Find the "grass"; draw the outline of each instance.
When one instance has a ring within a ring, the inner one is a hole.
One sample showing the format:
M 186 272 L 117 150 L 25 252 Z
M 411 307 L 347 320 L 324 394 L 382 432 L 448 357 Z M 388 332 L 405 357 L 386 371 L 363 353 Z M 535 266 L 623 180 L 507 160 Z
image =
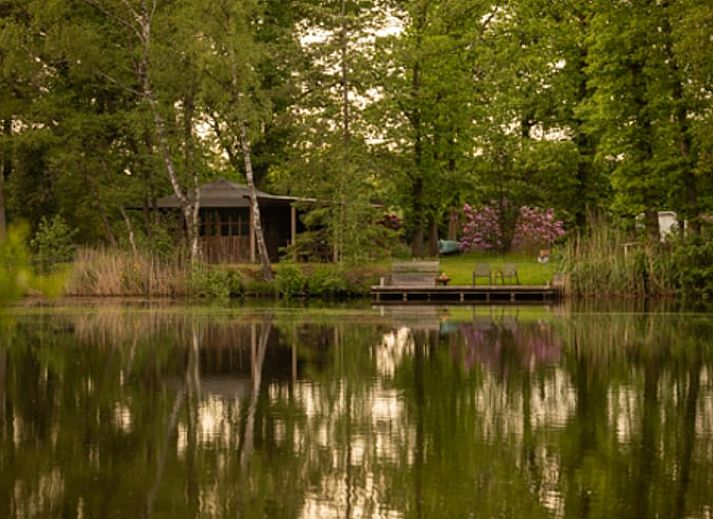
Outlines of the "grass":
M 122 296 L 149 296 L 169 297 L 186 295 L 188 291 L 186 284 L 186 267 L 179 257 L 171 261 L 160 261 L 150 255 L 142 253 L 136 254 L 119 249 L 83 248 L 77 252 L 75 260 L 70 268 L 69 278 L 64 293 L 69 296 L 107 297 Z
M 534 255 L 526 255 L 519 253 L 510 253 L 503 255 L 498 255 L 483 253 L 467 253 L 459 255 L 440 257 L 440 270 L 451 278 L 450 285 L 471 285 L 473 268 L 476 263 L 488 263 L 492 271 L 497 271 L 505 263 L 511 263 L 516 266 L 521 285 L 544 285 L 551 280 L 553 275 L 557 270 L 556 265 L 551 262 L 546 264 L 539 264 Z M 481 284 L 488 281 L 479 278 L 477 283 Z
M 169 261 L 161 261 L 147 254 L 133 254 L 128 251 L 86 248 L 79 250 L 72 267 L 64 295 L 101 297 L 114 296 L 174 297 L 192 296 L 197 297 L 222 297 L 308 295 L 314 297 L 338 298 L 368 295 L 370 286 L 378 283 L 379 277 L 389 273 L 390 265 L 386 262 L 350 266 L 327 264 L 274 264 L 275 281 L 269 283 L 259 280 L 259 267 L 255 265 L 205 265 L 192 269 L 180 258 Z M 557 266 L 550 264 L 540 265 L 533 256 L 521 254 L 496 255 L 479 253 L 468 253 L 440 258 L 440 270 L 451 278 L 451 285 L 471 285 L 474 264 L 487 262 L 494 273 L 505 263 L 516 265 L 521 285 L 544 285 L 551 280 Z M 485 280 L 478 279 L 480 285 Z
M 678 269 L 668 248 L 663 249 L 659 246 L 639 242 L 627 252 L 625 245 L 631 243 L 634 237 L 624 231 L 603 224 L 599 224 L 590 228 L 588 233 L 578 239 L 571 239 L 562 250 L 563 268 L 571 278 L 570 289 L 572 294 L 585 297 L 620 296 L 626 297 L 663 296 L 675 294 L 675 280 Z

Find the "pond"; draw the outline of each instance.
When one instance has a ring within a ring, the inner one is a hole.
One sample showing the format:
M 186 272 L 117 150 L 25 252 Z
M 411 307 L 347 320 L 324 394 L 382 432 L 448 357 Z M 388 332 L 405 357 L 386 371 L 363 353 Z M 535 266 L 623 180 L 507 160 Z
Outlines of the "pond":
M 0 517 L 241 517 L 297 518 L 632 517 L 711 517 L 713 513 L 713 317 L 704 314 L 586 312 L 557 307 L 433 307 L 229 308 L 102 304 L 89 306 L 17 307 L 0 312 Z

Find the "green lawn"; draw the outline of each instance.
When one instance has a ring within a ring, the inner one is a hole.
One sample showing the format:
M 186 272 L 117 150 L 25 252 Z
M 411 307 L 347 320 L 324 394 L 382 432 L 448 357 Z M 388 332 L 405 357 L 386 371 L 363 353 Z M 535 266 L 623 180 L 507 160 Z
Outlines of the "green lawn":
M 526 285 L 543 285 L 551 280 L 556 268 L 552 263 L 542 264 L 537 263 L 536 256 L 511 253 L 503 255 L 499 255 L 480 253 L 467 253 L 458 255 L 440 257 L 440 270 L 448 275 L 451 279 L 450 285 L 471 285 L 473 268 L 476 263 L 488 263 L 492 271 L 497 271 L 503 263 L 511 263 L 516 266 L 521 284 Z M 479 278 L 477 284 L 487 284 L 487 279 Z

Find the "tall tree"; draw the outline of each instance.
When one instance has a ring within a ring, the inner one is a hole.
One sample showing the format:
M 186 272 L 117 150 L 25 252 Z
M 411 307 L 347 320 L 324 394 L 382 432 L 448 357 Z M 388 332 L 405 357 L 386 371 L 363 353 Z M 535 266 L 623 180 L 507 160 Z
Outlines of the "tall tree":
M 596 89 L 587 109 L 589 119 L 601 137 L 599 157 L 612 165 L 612 186 L 614 190 L 614 210 L 623 215 L 633 216 L 643 212 L 647 237 L 652 242 L 659 242 L 658 211 L 666 206 L 669 193 L 669 175 L 673 164 L 681 161 L 675 145 L 681 130 L 675 106 L 677 79 L 671 75 L 669 34 L 665 34 L 666 12 L 658 3 L 647 0 L 638 0 L 633 2 L 616 2 L 610 10 L 599 10 L 592 17 L 590 64 L 592 75 L 590 85 Z
M 194 30 L 203 36 L 204 47 L 200 51 L 206 77 L 201 86 L 203 100 L 219 144 L 228 157 L 233 168 L 244 171 L 250 194 L 251 219 L 263 276 L 267 281 L 273 277 L 263 230 L 253 167 L 251 139 L 248 126 L 259 123 L 269 115 L 269 98 L 260 92 L 260 82 L 255 70 L 264 58 L 263 49 L 256 40 L 255 29 L 262 15 L 255 2 L 244 2 L 240 4 L 226 0 L 214 0 L 207 6 L 201 5 L 196 13 Z
M 0 5 L 0 239 L 4 239 L 7 233 L 7 216 L 8 200 L 7 185 L 12 173 L 14 165 L 13 149 L 16 143 L 15 134 L 18 126 L 28 126 L 32 124 L 31 115 L 32 98 L 41 98 L 42 92 L 41 88 L 46 86 L 43 80 L 44 76 L 33 37 L 36 33 L 32 30 L 31 5 L 13 0 L 1 0 Z
M 443 217 L 453 206 L 466 185 L 463 179 L 471 179 L 475 156 L 479 152 L 478 133 L 483 128 L 482 123 L 488 119 L 486 91 L 484 85 L 492 70 L 489 30 L 495 17 L 490 5 L 484 2 L 440 2 L 432 0 L 400 2 L 396 15 L 400 18 L 403 31 L 383 40 L 381 59 L 383 66 L 380 79 L 384 94 L 379 104 L 385 144 L 390 153 L 398 153 L 400 174 L 396 182 L 398 195 L 408 222 L 412 253 L 417 256 L 436 254 L 439 225 L 443 222 Z
M 117 77 L 114 70 L 100 70 L 96 73 L 121 88 L 128 89 L 146 106 L 152 121 L 153 142 L 157 145 L 159 154 L 170 185 L 179 202 L 185 226 L 191 261 L 197 261 L 200 253 L 198 241 L 198 222 L 200 203 L 198 193 L 200 167 L 195 133 L 197 124 L 195 66 L 190 60 L 194 57 L 184 48 L 173 46 L 173 40 L 181 12 L 177 4 L 155 0 L 142 0 L 118 2 L 113 0 L 83 0 L 105 15 L 110 27 L 105 29 L 104 36 L 112 39 L 127 53 L 126 60 L 134 73 L 132 78 Z
M 296 127 L 301 133 L 291 144 L 291 163 L 272 175 L 273 181 L 289 188 L 292 192 L 316 198 L 321 202 L 307 216 L 308 223 L 317 222 L 336 262 L 363 259 L 374 249 L 374 226 L 364 224 L 374 220 L 372 203 L 380 196 L 379 179 L 368 142 L 373 135 L 365 112 L 376 94 L 373 72 L 375 34 L 386 25 L 388 10 L 387 1 L 334 0 L 325 2 L 303 2 L 302 19 L 297 30 L 301 31 L 302 62 L 295 72 L 299 104 L 293 111 Z

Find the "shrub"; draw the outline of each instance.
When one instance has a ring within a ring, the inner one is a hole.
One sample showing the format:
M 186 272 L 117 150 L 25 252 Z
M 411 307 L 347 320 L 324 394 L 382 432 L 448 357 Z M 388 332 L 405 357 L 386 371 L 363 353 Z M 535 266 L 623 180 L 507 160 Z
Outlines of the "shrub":
M 300 267 L 294 264 L 286 264 L 277 271 L 275 278 L 275 282 L 278 293 L 285 297 L 292 297 L 296 295 L 302 295 L 306 293 L 306 288 L 307 280 Z
M 672 267 L 675 271 L 676 281 L 680 291 L 685 297 L 694 298 L 710 298 L 713 294 L 713 242 L 694 239 L 687 242 L 683 242 L 676 247 L 673 256 Z
M 196 297 L 227 299 L 230 295 L 230 287 L 231 285 L 230 272 L 224 269 L 200 264 L 193 267 L 190 274 L 189 283 L 189 290 L 191 294 Z
M 246 278 L 242 280 L 242 294 L 250 296 L 262 296 L 264 297 L 277 295 L 275 283 L 256 278 Z
M 563 222 L 555 218 L 553 209 L 544 209 L 533 207 L 521 207 L 513 236 L 512 246 L 516 248 L 527 250 L 535 250 L 539 247 L 544 246 L 549 246 L 558 239 L 564 236 L 565 232 Z
M 5 300 L 10 300 L 20 296 L 26 289 L 31 276 L 30 263 L 30 255 L 25 242 L 27 232 L 25 228 L 16 228 L 9 231 L 7 236 L 4 240 L 0 241 L 0 304 Z
M 63 273 L 55 273 L 51 275 L 36 275 L 31 268 L 31 255 L 26 244 L 27 230 L 24 226 L 19 227 L 11 226 L 5 239 L 0 240 L 0 305 L 28 293 L 41 294 L 53 297 L 59 295 L 64 287 L 65 278 Z
M 307 293 L 311 296 L 323 296 L 332 297 L 348 293 L 347 281 L 343 270 L 339 266 L 331 265 L 323 265 L 314 269 L 307 278 Z
M 512 226 L 505 225 L 503 212 L 493 205 L 488 205 L 478 210 L 465 203 L 463 210 L 466 220 L 463 229 L 463 235 L 461 242 L 461 250 L 478 250 L 483 251 L 496 250 L 503 251 L 508 250 L 511 246 L 527 250 L 533 250 L 541 246 L 549 246 L 565 234 L 563 222 L 555 218 L 553 209 L 544 209 L 533 207 L 521 207 L 517 213 L 514 229 L 511 236 L 505 232 L 504 227 L 512 230 Z
M 502 229 L 500 223 L 499 211 L 492 206 L 486 206 L 479 210 L 475 210 L 471 205 L 465 203 L 463 210 L 466 220 L 463 229 L 463 236 L 461 242 L 461 250 L 480 250 L 484 251 L 493 250 L 499 250 L 503 248 L 503 240 Z
M 33 260 L 37 268 L 42 272 L 49 272 L 55 270 L 58 265 L 71 262 L 73 260 L 76 248 L 73 242 L 74 237 L 77 231 L 69 227 L 59 215 L 55 215 L 50 221 L 43 217 L 39 225 L 37 232 L 31 242 L 31 246 L 35 254 Z

